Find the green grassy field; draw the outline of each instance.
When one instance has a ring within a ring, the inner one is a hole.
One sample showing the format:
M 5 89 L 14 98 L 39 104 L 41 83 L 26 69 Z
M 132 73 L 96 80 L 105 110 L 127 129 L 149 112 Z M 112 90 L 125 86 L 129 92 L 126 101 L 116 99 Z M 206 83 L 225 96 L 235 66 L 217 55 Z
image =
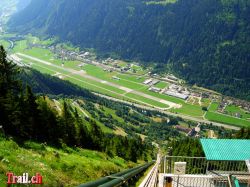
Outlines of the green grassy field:
M 241 116 L 241 118 L 246 119 L 250 119 L 250 113 L 249 113 L 238 107 L 233 105 L 230 105 L 226 107 L 225 110 L 228 114 L 228 115 L 235 116 L 236 113 L 239 113 Z
M 207 112 L 205 118 L 211 121 L 223 123 L 235 126 L 246 127 L 250 127 L 250 122 L 246 120 L 242 119 L 236 118 L 229 116 L 214 112 Z
M 169 83 L 161 81 L 155 85 L 155 87 L 163 89 L 164 88 L 169 86 Z
M 83 77 L 79 75 L 74 74 L 70 74 L 69 72 L 62 70 L 59 68 L 44 64 L 37 62 L 32 61 L 32 67 L 36 68 L 38 70 L 43 69 L 43 72 L 48 73 L 54 75 L 58 72 L 62 73 L 62 77 L 63 75 L 65 80 L 69 80 L 78 85 L 94 91 L 99 91 L 102 93 L 117 97 L 116 93 L 117 94 L 125 94 L 125 91 L 122 90 L 115 87 L 92 80 Z M 169 106 L 167 105 L 141 96 L 134 94 L 131 93 L 127 94 L 125 98 L 127 99 L 131 98 L 134 103 L 135 101 L 134 99 L 141 101 L 143 102 L 141 103 L 147 103 L 154 106 L 158 107 L 162 107 L 165 108 Z M 25 62 L 28 63 L 32 60 L 27 60 L 25 57 Z M 97 71 L 92 70 L 92 74 L 89 75 L 94 75 L 94 71 L 95 73 Z M 97 69 L 101 72 L 103 70 Z M 96 78 L 102 78 L 100 77 L 96 76 L 98 77 Z M 104 78 L 101 80 L 105 80 Z M 98 71 L 97 74 L 99 75 Z
M 140 83 L 133 81 L 125 79 L 127 78 L 122 78 L 119 80 L 114 79 L 113 76 L 119 77 L 120 78 L 117 72 L 109 72 L 105 71 L 101 68 L 90 64 L 87 64 L 83 66 L 83 70 L 84 70 L 90 75 L 109 82 L 112 82 L 121 86 L 128 87 L 126 88 L 134 89 L 136 90 L 141 88 L 145 86 L 141 84 L 138 84 Z
M 212 102 L 210 106 L 207 113 L 206 114 L 205 118 L 211 121 L 223 123 L 232 125 L 237 126 L 250 126 L 250 121 L 248 121 L 246 120 L 249 115 L 244 112 L 239 108 L 235 106 L 227 106 L 225 111 L 228 111 L 228 114 L 226 114 L 218 113 L 217 110 L 219 106 L 219 103 L 215 102 Z M 232 115 L 232 114 L 236 112 L 238 112 L 243 115 L 243 119 L 237 118 Z
M 117 93 L 118 94 L 125 94 L 124 91 L 115 87 L 104 84 L 91 80 L 82 77 L 78 75 L 69 75 L 69 73 L 58 68 L 32 61 L 32 67 L 33 67 L 40 71 L 41 67 L 43 73 L 48 73 L 53 75 L 59 72 L 66 76 L 65 79 L 72 81 L 75 83 L 88 89 L 106 94 L 113 96 Z M 128 88 L 136 90 L 142 90 L 140 89 L 146 90 L 146 94 L 150 94 L 154 92 L 147 91 L 148 86 L 141 84 L 145 79 L 143 78 L 138 79 L 138 77 L 134 76 L 125 75 L 119 74 L 116 72 L 111 73 L 109 72 L 105 72 L 102 68 L 89 64 L 85 64 L 82 69 L 90 75 L 98 78 L 105 81 L 112 82 L 118 85 Z M 57 65 L 61 66 L 62 62 L 61 60 L 55 59 L 53 54 L 49 50 L 45 49 L 37 48 L 27 49 L 27 45 L 25 41 L 19 41 L 13 52 L 21 52 L 28 55 L 50 62 Z M 145 103 L 159 107 L 163 106 L 165 109 L 168 105 L 139 96 L 135 94 L 130 94 L 125 99 L 131 98 L 136 99 Z M 80 70 L 79 66 L 80 62 L 69 61 L 64 62 L 64 67 L 68 67 L 76 70 Z M 119 80 L 113 79 L 113 75 L 122 78 Z M 31 60 L 24 58 L 26 62 L 31 62 Z M 35 40 L 32 37 L 31 40 Z M 112 95 L 110 93 L 111 90 Z
M 122 90 L 115 87 L 92 80 L 88 79 L 76 74 L 73 74 L 65 70 L 60 69 L 62 68 L 55 67 L 30 60 L 24 57 L 21 57 L 26 60 L 24 62 L 28 64 L 31 62 L 32 64 L 31 66 L 39 71 L 43 71 L 41 72 L 46 73 L 53 75 L 54 75 L 57 73 L 62 73 L 60 74 L 64 77 L 63 79 L 72 81 L 73 83 L 77 84 L 82 87 L 85 87 L 94 91 L 98 91 L 100 88 L 100 91 L 106 90 L 109 91 L 114 92 L 117 94 L 123 94 L 126 92 Z
M 57 59 L 55 58 L 53 53 L 47 49 L 37 48 L 33 48 L 29 50 L 23 50 L 22 53 L 41 59 L 45 61 L 47 61 L 57 65 L 62 65 L 63 63 L 65 67 L 71 68 L 76 70 L 80 70 L 81 69 L 78 65 L 82 63 L 78 61 L 62 61 L 61 59 Z
M 143 83 L 146 79 L 145 77 L 140 76 L 130 75 L 118 73 L 116 76 L 122 79 L 124 79 L 130 81 L 139 83 Z
M 107 82 L 115 83 L 118 87 L 108 85 L 104 82 L 103 83 L 88 79 L 81 76 L 77 74 L 73 74 L 67 71 L 60 68 L 47 65 L 37 62 L 32 61 L 32 67 L 44 73 L 47 73 L 53 75 L 60 72 L 64 80 L 68 80 L 80 86 L 91 90 L 97 92 L 113 97 L 130 101 L 135 102 L 135 100 L 141 104 L 146 104 L 158 107 L 165 108 L 169 106 L 160 102 L 161 99 L 182 105 L 182 108 L 169 110 L 174 113 L 182 114 L 187 115 L 201 119 L 204 113 L 205 112 L 201 110 L 203 105 L 204 106 L 208 107 L 211 101 L 208 99 L 203 99 L 202 102 L 202 107 L 197 102 L 194 104 L 186 103 L 184 100 L 163 94 L 152 92 L 147 89 L 150 88 L 142 83 L 148 78 L 140 75 L 133 75 L 125 74 L 117 72 L 109 72 L 105 71 L 100 67 L 90 64 L 84 64 L 82 68 L 78 66 L 83 62 L 75 61 L 64 61 L 64 67 L 76 70 L 80 72 L 80 70 L 84 70 L 87 74 Z M 27 40 L 23 40 L 15 43 L 15 47 L 13 52 L 19 52 L 44 60 L 52 63 L 61 67 L 62 65 L 62 60 L 56 58 L 54 54 L 50 50 L 36 47 L 27 50 Z M 215 102 L 210 105 L 206 118 L 212 121 L 216 121 L 224 123 L 231 124 L 238 126 L 246 123 L 234 118 L 231 123 L 229 122 L 233 119 L 229 116 L 224 115 L 222 120 L 218 116 L 214 114 L 209 114 L 217 110 L 219 104 Z M 120 86 L 145 93 L 145 94 L 159 98 L 159 101 L 155 101 L 134 93 L 128 93 L 119 87 Z M 236 108 L 228 107 L 228 113 L 230 114 L 239 111 L 244 119 L 250 118 L 250 114 L 247 114 L 240 110 Z M 49 43 L 53 41 L 53 40 L 42 41 L 35 37 L 29 36 L 28 40 L 37 43 Z M 162 81 L 155 85 L 155 86 L 159 88 L 163 88 L 169 85 L 168 83 Z M 31 60 L 24 58 L 25 62 L 29 64 Z M 116 81 L 113 76 L 119 77 L 121 79 Z M 120 62 L 124 65 L 127 64 L 124 62 Z M 133 66 L 137 69 L 138 69 L 138 66 Z
M 202 107 L 209 107 L 209 106 L 211 102 L 211 100 L 206 98 L 202 98 L 201 103 L 202 101 Z
M 43 64 L 42 65 L 38 63 L 33 62 L 32 67 L 44 73 L 54 75 L 58 72 L 61 72 L 64 80 L 68 80 L 82 87 L 95 91 L 120 99 L 124 99 L 129 101 L 136 102 L 134 99 L 139 100 L 137 101 L 142 101 L 142 104 L 149 104 L 158 107 L 166 108 L 169 107 L 168 105 L 149 99 L 135 94 L 129 93 L 125 95 L 127 97 L 123 97 L 116 94 L 125 94 L 125 91 L 119 89 L 111 86 L 94 81 L 88 79 L 80 76 L 80 75 L 71 74 L 58 68 Z M 31 62 L 27 59 L 23 62 L 25 62 L 28 64 Z
M 26 36 L 27 40 L 28 41 L 34 44 L 38 44 L 47 46 L 52 44 L 56 42 L 56 39 L 54 38 L 50 38 L 45 40 L 41 40 L 41 39 L 35 36 L 33 36 L 30 34 Z
M 177 109 L 171 109 L 171 111 L 175 113 L 179 113 L 192 116 L 197 118 L 202 119 L 202 117 L 204 113 L 204 111 L 202 111 L 201 107 L 200 107 L 196 105 L 187 104 L 185 103 L 181 108 Z
M 4 40 L 0 40 L 0 45 L 2 45 L 5 49 L 9 49 L 7 48 L 11 45 L 10 44 L 8 41 Z
M 134 166 L 134 164 L 127 162 L 122 159 L 117 157 L 111 158 L 106 155 L 106 154 L 94 151 L 86 150 L 78 148 L 74 150 L 65 146 L 63 149 L 58 149 L 51 147 L 32 142 L 25 142 L 22 147 L 12 140 L 7 140 L 0 137 L 0 157 L 2 161 L 0 163 L 0 182 L 1 186 L 6 186 L 7 178 L 6 173 L 11 171 L 17 175 L 21 175 L 25 172 L 28 172 L 30 176 L 39 173 L 43 176 L 43 180 L 44 186 L 76 186 L 82 183 L 96 179 L 125 169 Z
M 212 103 L 211 104 L 209 108 L 209 111 L 216 111 L 219 106 L 219 104 L 214 102 Z
M 146 74 L 144 73 L 148 72 L 141 67 L 137 65 L 132 65 L 131 68 L 133 71 L 130 72 L 134 72 L 132 73 L 136 72 L 136 74 L 141 75 Z
M 23 52 L 27 47 L 27 41 L 25 40 L 20 40 L 22 41 L 15 42 L 15 45 L 13 49 L 13 52 Z

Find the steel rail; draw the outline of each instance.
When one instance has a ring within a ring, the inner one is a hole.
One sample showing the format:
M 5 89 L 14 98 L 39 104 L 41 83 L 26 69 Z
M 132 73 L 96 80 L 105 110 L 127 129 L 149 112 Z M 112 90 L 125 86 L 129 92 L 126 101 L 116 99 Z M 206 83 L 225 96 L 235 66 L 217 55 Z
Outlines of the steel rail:
M 127 173 L 120 178 L 115 179 L 111 181 L 99 186 L 100 187 L 117 187 L 123 184 L 130 179 L 140 173 L 144 171 L 154 163 L 155 162 L 150 162 L 150 163 L 143 165 L 143 166 L 128 173 Z
M 121 172 L 104 177 L 101 178 L 95 181 L 93 181 L 79 185 L 78 187 L 92 187 L 103 186 L 105 183 L 105 187 L 111 187 L 117 186 L 116 183 L 123 183 L 136 175 L 140 173 L 146 169 L 154 163 L 154 161 L 151 162 L 143 165 L 142 165 L 126 170 Z M 107 186 L 106 185 L 107 183 Z

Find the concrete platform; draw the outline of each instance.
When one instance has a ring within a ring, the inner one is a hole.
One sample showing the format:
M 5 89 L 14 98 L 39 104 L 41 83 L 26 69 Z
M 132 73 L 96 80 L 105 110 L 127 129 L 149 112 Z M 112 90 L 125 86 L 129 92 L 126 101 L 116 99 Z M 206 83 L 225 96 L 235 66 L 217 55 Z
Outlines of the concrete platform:
M 170 177 L 173 179 L 172 183 L 172 187 L 226 187 L 228 183 L 227 180 L 227 178 L 223 177 L 215 177 L 211 175 L 181 175 L 165 174 L 159 174 L 159 182 L 158 187 L 164 187 L 164 178 L 166 177 Z

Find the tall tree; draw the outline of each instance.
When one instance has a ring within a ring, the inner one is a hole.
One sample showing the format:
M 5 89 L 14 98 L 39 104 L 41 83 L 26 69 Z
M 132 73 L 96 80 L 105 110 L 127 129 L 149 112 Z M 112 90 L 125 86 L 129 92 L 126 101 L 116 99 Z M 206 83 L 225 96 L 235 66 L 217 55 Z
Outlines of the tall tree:
M 20 117 L 19 95 L 21 91 L 21 88 L 19 82 L 16 78 L 16 73 L 17 75 L 18 70 L 16 66 L 13 62 L 7 60 L 7 56 L 6 52 L 3 47 L 4 46 L 0 46 L 0 125 L 2 125 L 7 133 L 10 132 L 16 134 L 16 127 L 20 125 L 20 120 L 19 115 Z
M 75 119 L 71 112 L 71 108 L 70 107 L 65 100 L 63 103 L 63 110 L 62 115 L 64 126 L 65 138 L 65 142 L 69 145 L 75 145 L 77 141 L 76 142 L 77 135 L 75 123 Z

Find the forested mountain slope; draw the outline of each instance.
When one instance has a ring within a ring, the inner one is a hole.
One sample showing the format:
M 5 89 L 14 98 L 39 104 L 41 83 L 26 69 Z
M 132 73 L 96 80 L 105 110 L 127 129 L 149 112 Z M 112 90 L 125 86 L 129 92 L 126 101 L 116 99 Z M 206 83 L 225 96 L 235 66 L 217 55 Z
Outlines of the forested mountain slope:
M 19 78 L 19 69 L 13 64 L 6 59 L 6 53 L 2 46 L 0 46 L 0 124 L 2 124 L 0 131 L 0 137 L 3 134 L 7 137 L 11 136 L 20 141 L 32 140 L 41 143 L 47 142 L 50 145 L 62 148 L 65 146 L 78 147 L 105 152 L 111 156 L 115 156 L 122 155 L 123 159 L 131 160 L 135 162 L 150 149 L 147 148 L 147 144 L 143 143 L 141 139 L 138 135 L 124 137 L 115 135 L 112 133 L 104 133 L 100 126 L 100 121 L 96 120 L 101 114 L 103 118 L 107 117 L 103 113 L 96 110 L 93 103 L 82 101 L 83 105 L 89 105 L 85 107 L 88 108 L 93 107 L 89 112 L 94 112 L 86 118 L 81 116 L 79 110 L 80 107 L 76 100 L 71 100 L 63 99 L 61 104 L 57 104 L 56 110 L 51 101 L 46 95 L 38 96 L 33 93 L 31 87 L 27 84 L 24 92 L 22 81 Z M 87 94 L 91 95 L 90 93 L 82 91 L 83 97 L 91 98 L 91 96 L 88 97 Z M 110 127 L 114 127 L 114 124 L 110 123 Z
M 26 33 L 30 32 L 43 35 L 54 36 L 58 36 L 63 40 L 69 41 L 84 48 L 94 48 L 101 54 L 110 53 L 115 54 L 123 58 L 139 60 L 146 62 L 157 62 L 163 64 L 169 64 L 175 73 L 188 80 L 189 83 L 196 84 L 214 89 L 228 95 L 236 96 L 245 99 L 250 99 L 250 68 L 249 64 L 250 58 L 250 0 L 179 0 L 174 3 L 159 3 L 165 1 L 133 0 L 83 0 L 85 1 L 75 0 L 70 1 L 64 0 L 33 0 L 28 7 L 16 15 L 10 20 L 9 25 L 10 30 L 22 33 Z

